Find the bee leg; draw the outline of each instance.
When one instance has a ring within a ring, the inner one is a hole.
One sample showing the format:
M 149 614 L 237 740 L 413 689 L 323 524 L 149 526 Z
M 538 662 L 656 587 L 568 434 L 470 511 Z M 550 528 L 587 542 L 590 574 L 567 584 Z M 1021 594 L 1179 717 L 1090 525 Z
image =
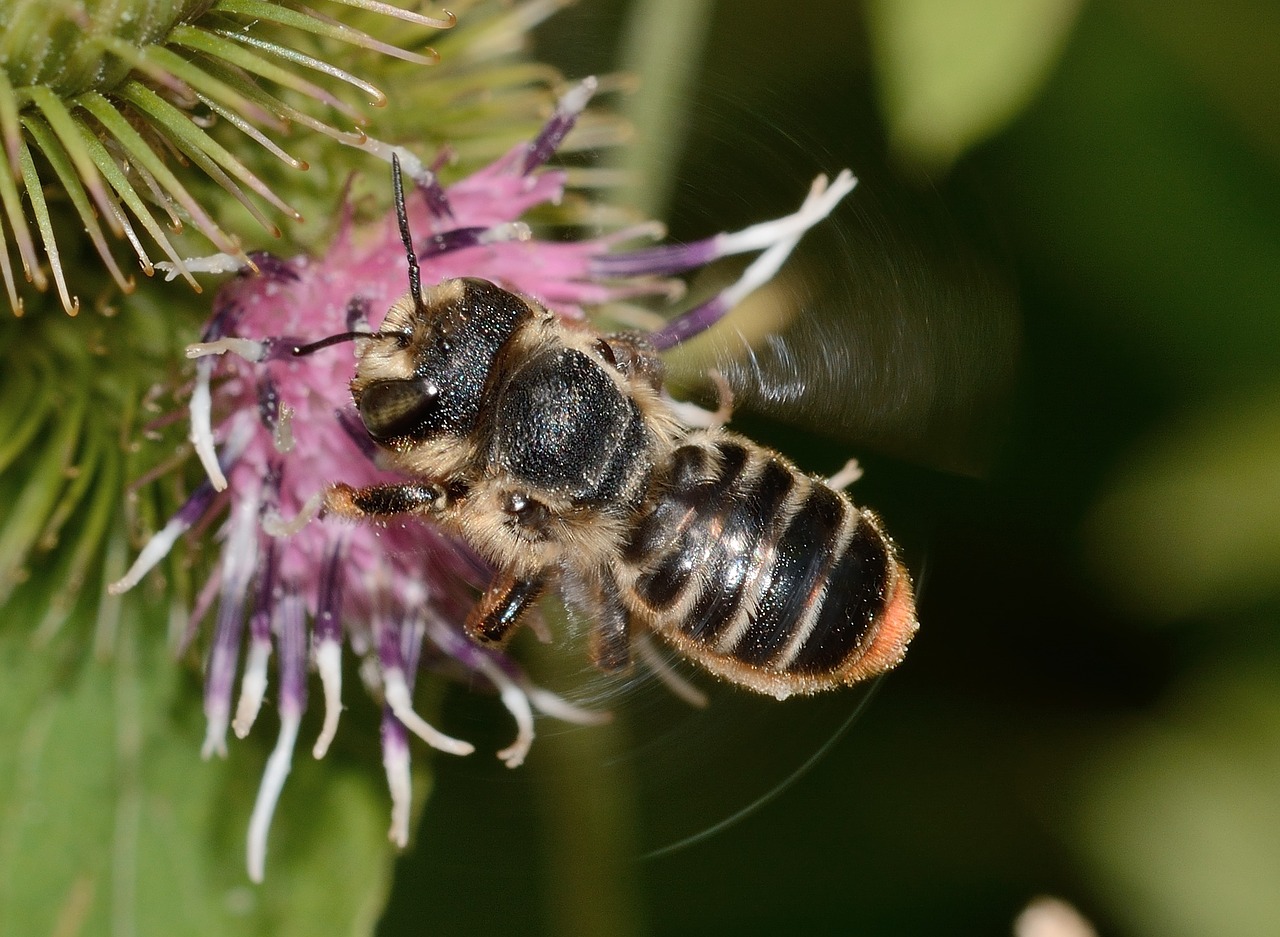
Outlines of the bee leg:
M 734 396 L 733 391 L 727 379 L 720 370 L 713 368 L 708 371 L 708 376 L 717 392 L 717 409 L 711 413 L 711 424 L 708 428 L 719 429 L 729 422 L 733 414 Z
M 468 615 L 465 625 L 466 633 L 476 642 L 483 645 L 502 644 L 513 633 L 528 610 L 546 590 L 545 579 L 533 578 L 522 579 L 509 574 L 496 576 L 477 604 Z
M 856 482 L 863 474 L 861 467 L 856 459 L 849 459 L 842 468 L 825 480 L 828 487 L 835 489 L 844 489 Z
M 729 422 L 732 416 L 734 397 L 732 389 L 723 374 L 718 369 L 711 369 L 706 373 L 716 390 L 717 396 L 717 409 L 713 411 L 686 401 L 677 401 L 664 394 L 664 398 L 680 420 L 687 425 L 696 428 L 713 430 L 721 428 Z
M 263 529 L 273 537 L 293 536 L 320 514 L 332 514 L 352 520 L 376 519 L 407 513 L 430 514 L 445 507 L 448 499 L 446 490 L 433 484 L 387 484 L 356 488 L 344 483 L 338 483 L 308 499 L 295 517 L 286 520 L 273 510 L 263 520 Z
M 624 670 L 631 665 L 631 624 L 629 615 L 620 598 L 617 585 L 611 575 L 603 574 L 596 585 L 596 624 L 591 637 L 591 651 L 594 665 L 603 672 L 614 673 Z
M 324 494 L 323 508 L 326 512 L 353 519 L 378 518 L 408 513 L 427 514 L 442 507 L 445 500 L 445 491 L 435 484 L 410 483 L 398 484 L 382 484 L 359 488 L 343 483 L 332 485 Z

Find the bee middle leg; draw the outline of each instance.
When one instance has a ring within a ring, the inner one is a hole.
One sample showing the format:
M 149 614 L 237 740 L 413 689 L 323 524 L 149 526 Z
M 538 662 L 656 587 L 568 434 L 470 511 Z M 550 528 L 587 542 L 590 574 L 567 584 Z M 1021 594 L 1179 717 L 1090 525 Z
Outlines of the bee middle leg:
M 481 598 L 468 615 L 465 625 L 466 633 L 476 642 L 485 645 L 501 644 L 514 632 L 529 609 L 546 590 L 546 581 L 541 578 L 520 578 L 510 574 L 499 574 L 490 584 Z

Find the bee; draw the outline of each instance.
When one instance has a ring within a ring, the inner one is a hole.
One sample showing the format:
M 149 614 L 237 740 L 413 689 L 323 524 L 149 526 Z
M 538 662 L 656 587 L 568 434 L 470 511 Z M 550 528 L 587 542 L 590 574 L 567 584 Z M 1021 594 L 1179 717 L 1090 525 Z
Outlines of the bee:
M 344 339 L 355 340 L 357 364 L 350 391 L 361 421 L 379 450 L 379 463 L 410 480 L 364 487 L 335 483 L 323 495 L 325 513 L 362 521 L 417 514 L 466 542 L 497 571 L 465 623 L 466 633 L 483 646 L 505 643 L 540 597 L 553 587 L 592 614 L 591 655 L 598 668 L 612 673 L 629 667 L 634 640 L 650 632 L 713 675 L 778 699 L 853 684 L 899 664 L 917 627 L 911 580 L 875 513 L 856 506 L 840 489 L 805 473 L 779 453 L 723 428 L 694 427 L 680 419 L 663 391 L 663 361 L 643 332 L 604 333 L 564 322 L 540 304 L 481 279 L 459 277 L 422 289 L 398 163 L 393 166 L 395 201 L 409 268 L 410 291 L 390 308 L 377 332 L 348 333 L 295 349 L 301 355 Z

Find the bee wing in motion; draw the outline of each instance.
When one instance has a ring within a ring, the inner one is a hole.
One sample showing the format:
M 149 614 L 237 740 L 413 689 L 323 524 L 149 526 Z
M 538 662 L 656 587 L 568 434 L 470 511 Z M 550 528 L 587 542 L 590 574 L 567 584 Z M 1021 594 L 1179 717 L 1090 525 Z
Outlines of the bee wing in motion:
M 1014 287 L 1000 266 L 951 233 L 928 245 L 879 220 L 868 222 L 865 197 L 842 204 L 823 225 L 816 226 L 778 277 L 747 297 L 721 321 L 667 353 L 669 382 L 677 392 L 705 385 L 709 372 L 720 372 L 731 386 L 736 407 L 933 468 L 981 476 L 1004 422 L 1018 358 L 1020 331 Z

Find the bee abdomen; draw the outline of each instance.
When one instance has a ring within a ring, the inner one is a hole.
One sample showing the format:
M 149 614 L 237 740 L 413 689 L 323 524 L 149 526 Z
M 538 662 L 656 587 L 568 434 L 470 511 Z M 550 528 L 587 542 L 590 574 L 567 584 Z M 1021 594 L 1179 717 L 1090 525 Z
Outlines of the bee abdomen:
M 854 506 L 846 497 L 805 475 L 780 456 L 743 438 L 719 433 L 677 449 L 667 487 L 639 523 L 624 556 L 635 572 L 628 595 L 638 617 L 682 652 L 716 674 L 759 691 L 779 696 L 811 692 L 857 681 L 895 665 L 916 627 L 910 583 L 875 516 Z

